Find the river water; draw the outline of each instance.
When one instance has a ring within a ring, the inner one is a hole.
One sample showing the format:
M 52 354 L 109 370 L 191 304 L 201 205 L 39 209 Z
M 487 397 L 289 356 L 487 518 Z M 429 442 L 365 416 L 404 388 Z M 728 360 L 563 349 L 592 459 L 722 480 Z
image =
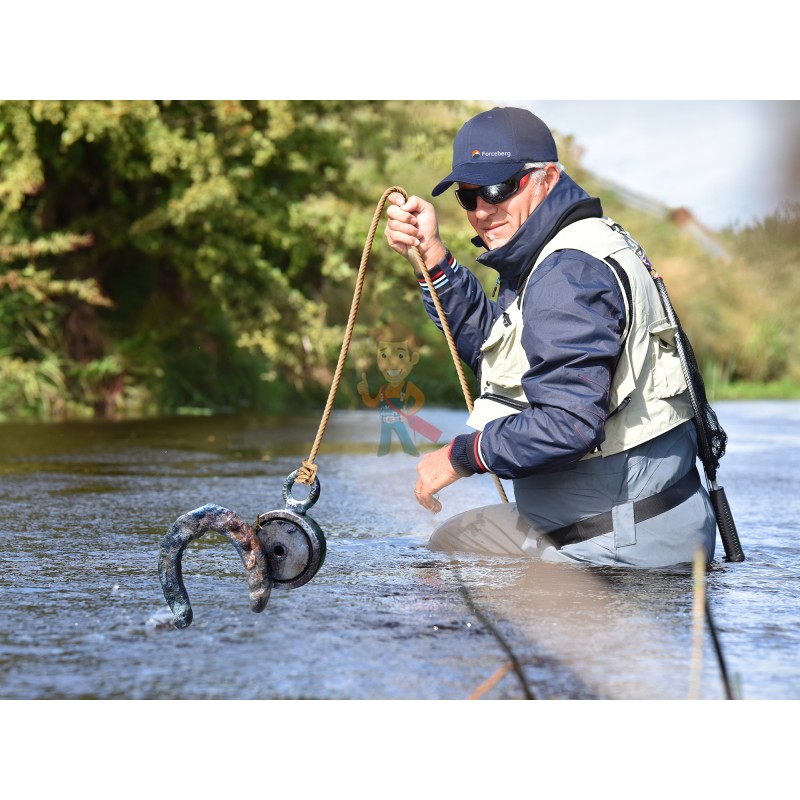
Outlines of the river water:
M 316 414 L 265 420 L 201 417 L 136 422 L 0 425 L 0 542 L 0 699 L 466 699 L 639 699 L 726 698 L 720 662 L 707 623 L 698 646 L 693 631 L 694 586 L 691 566 L 655 571 L 549 566 L 514 558 L 439 554 L 424 546 L 435 525 L 450 515 L 500 500 L 489 475 L 460 481 L 442 492 L 443 512 L 436 518 L 415 503 L 413 489 L 417 459 L 397 449 L 378 458 L 379 418 L 376 411 L 334 411 L 316 459 L 322 494 L 310 513 L 327 537 L 327 559 L 312 581 L 293 590 L 275 588 L 264 612 L 250 611 L 245 571 L 237 553 L 224 537 L 209 533 L 189 546 L 182 561 L 195 621 L 185 630 L 174 627 L 157 574 L 159 547 L 169 525 L 179 516 L 209 502 L 229 508 L 251 523 L 262 512 L 283 508 L 282 482 L 307 456 L 320 420 Z M 717 478 L 727 493 L 746 556 L 745 563 L 725 563 L 721 541 L 704 583 L 724 665 L 737 697 L 755 700 L 800 699 L 800 402 L 718 403 L 715 407 L 730 441 Z M 443 431 L 442 441 L 465 430 L 463 410 L 426 409 L 425 417 Z

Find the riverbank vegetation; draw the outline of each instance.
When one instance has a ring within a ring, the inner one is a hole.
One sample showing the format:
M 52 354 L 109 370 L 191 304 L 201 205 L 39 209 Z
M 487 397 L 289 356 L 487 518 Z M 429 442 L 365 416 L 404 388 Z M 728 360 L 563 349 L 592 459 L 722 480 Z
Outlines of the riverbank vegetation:
M 334 101 L 0 101 L 0 418 L 60 419 L 90 416 L 116 418 L 183 413 L 282 413 L 288 409 L 319 408 L 327 396 L 341 344 L 361 255 L 376 204 L 386 187 L 398 185 L 425 198 L 451 162 L 451 140 L 464 120 L 482 107 L 466 102 Z M 715 397 L 800 395 L 800 354 L 797 339 L 800 210 L 789 207 L 749 228 L 710 233 L 680 210 L 649 208 L 584 171 L 569 132 L 559 132 L 559 153 L 568 173 L 603 201 L 605 212 L 635 234 L 664 278 Z M 378 227 L 346 373 L 337 396 L 337 407 L 360 407 L 355 387 L 363 370 L 378 380 L 370 332 L 385 321 L 400 320 L 412 326 L 423 348 L 413 376 L 431 404 L 462 405 L 463 397 L 443 339 L 423 315 L 411 266 L 385 246 Z M 444 239 L 469 267 L 478 253 L 455 200 L 447 194 L 438 202 Z M 495 277 L 478 265 L 475 270 L 490 291 Z

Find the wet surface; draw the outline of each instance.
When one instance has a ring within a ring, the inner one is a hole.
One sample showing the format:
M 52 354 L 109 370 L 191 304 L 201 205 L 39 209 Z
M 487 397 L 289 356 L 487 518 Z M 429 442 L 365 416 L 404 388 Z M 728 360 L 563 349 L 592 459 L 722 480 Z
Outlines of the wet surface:
M 692 673 L 693 584 L 690 566 L 652 571 L 549 566 L 507 557 L 454 556 L 428 551 L 424 544 L 439 520 L 476 506 L 498 502 L 497 490 L 488 475 L 460 481 L 442 493 L 443 511 L 438 519 L 417 506 L 412 493 L 417 459 L 399 450 L 378 458 L 378 414 L 357 411 L 333 413 L 317 461 L 321 494 L 311 514 L 326 535 L 328 553 L 317 576 L 297 589 L 274 588 L 264 612 L 250 611 L 246 573 L 239 555 L 225 538 L 212 532 L 190 543 L 183 556 L 183 575 L 195 617 L 189 628 L 176 629 L 158 579 L 158 554 L 166 530 L 180 516 L 207 503 L 221 505 L 253 523 L 259 514 L 284 507 L 281 484 L 308 454 L 320 416 L 259 420 L 197 418 L 106 424 L 0 425 L 0 698 L 203 699 L 464 699 L 505 666 L 505 674 L 481 696 L 488 698 L 685 698 Z M 747 560 L 739 565 L 724 562 L 721 541 L 705 584 L 729 673 L 745 699 L 800 699 L 800 481 L 800 403 L 757 402 L 714 405 L 731 440 L 717 476 L 727 493 Z M 700 668 L 700 697 L 724 698 L 719 665 L 706 632 Z M 463 431 L 464 412 L 431 409 L 426 416 L 449 437 Z

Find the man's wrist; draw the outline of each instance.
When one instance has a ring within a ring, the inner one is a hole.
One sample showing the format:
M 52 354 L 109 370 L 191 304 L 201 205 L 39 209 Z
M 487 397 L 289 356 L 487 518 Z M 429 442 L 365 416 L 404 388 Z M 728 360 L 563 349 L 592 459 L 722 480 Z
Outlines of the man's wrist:
M 420 254 L 424 261 L 426 267 L 430 270 L 445 259 L 447 255 L 447 250 L 443 242 L 437 238 L 430 243 L 427 247 L 420 247 Z

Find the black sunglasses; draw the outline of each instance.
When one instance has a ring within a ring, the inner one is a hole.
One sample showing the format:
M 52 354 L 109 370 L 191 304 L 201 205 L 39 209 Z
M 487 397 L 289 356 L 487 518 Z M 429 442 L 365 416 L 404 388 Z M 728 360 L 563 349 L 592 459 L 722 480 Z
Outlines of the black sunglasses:
M 479 187 L 475 189 L 456 189 L 455 195 L 460 205 L 467 211 L 474 211 L 477 207 L 477 200 L 479 196 L 487 203 L 494 205 L 501 203 L 515 194 L 527 182 L 526 177 L 537 168 L 528 168 L 522 170 L 501 183 Z

